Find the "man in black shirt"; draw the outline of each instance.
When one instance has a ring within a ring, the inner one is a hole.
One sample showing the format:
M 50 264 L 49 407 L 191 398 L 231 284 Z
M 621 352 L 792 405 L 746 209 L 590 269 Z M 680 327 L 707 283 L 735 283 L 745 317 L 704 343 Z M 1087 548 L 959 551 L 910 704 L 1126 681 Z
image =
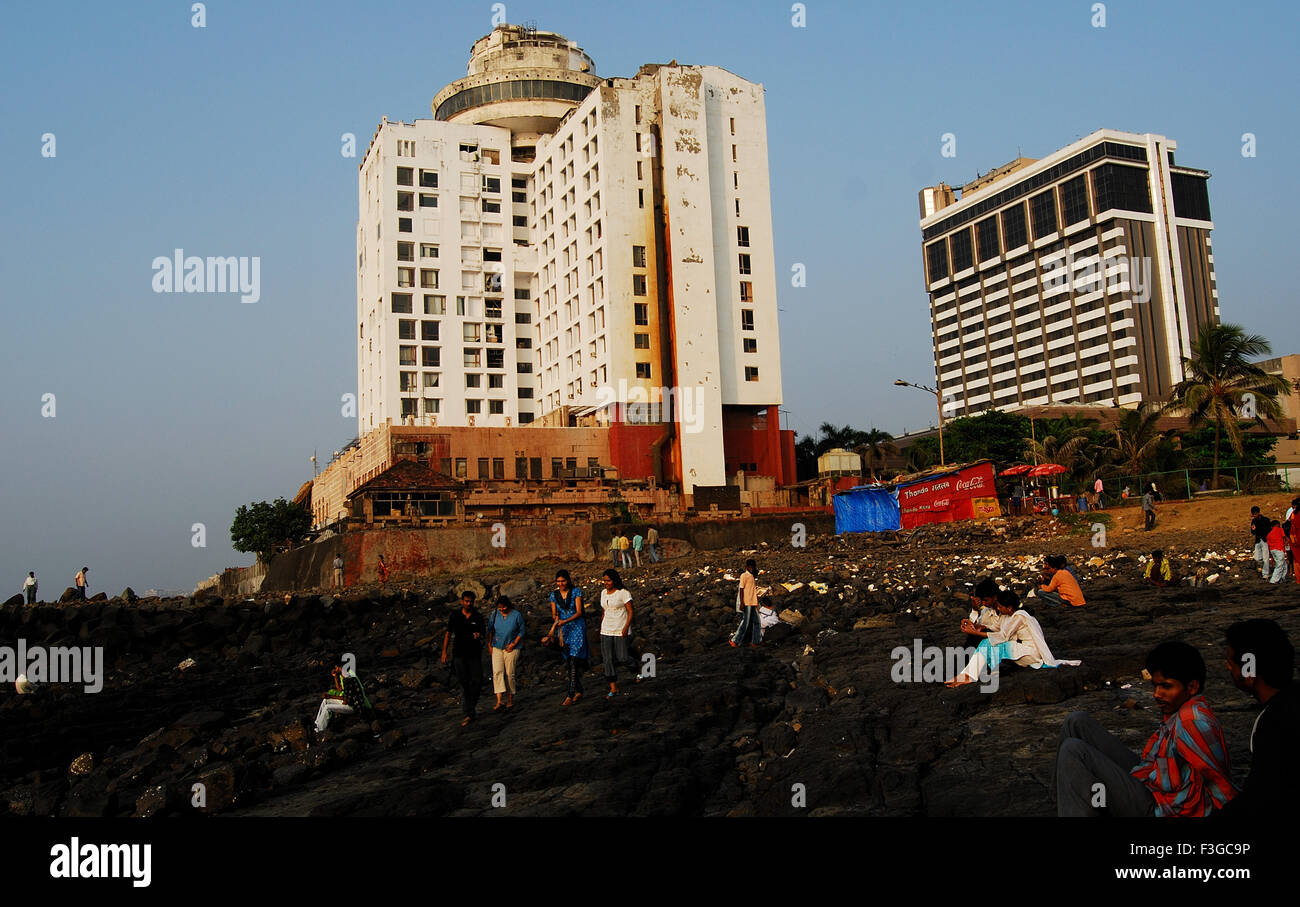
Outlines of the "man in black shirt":
M 1253 820 L 1263 817 L 1292 820 L 1300 810 L 1300 791 L 1291 768 L 1300 752 L 1300 693 L 1294 680 L 1295 650 L 1284 631 L 1272 620 L 1257 618 L 1233 623 L 1225 632 L 1227 642 L 1226 663 L 1234 683 L 1239 689 L 1251 693 L 1263 708 L 1253 727 L 1250 740 L 1252 756 L 1251 771 L 1240 793 L 1221 810 L 1222 816 Z
M 461 596 L 461 608 L 450 615 L 442 649 L 442 664 L 448 664 L 448 649 L 450 643 L 453 668 L 462 690 L 464 717 L 462 727 L 467 725 L 475 718 L 475 709 L 482 685 L 484 676 L 482 663 L 483 643 L 485 636 L 485 623 L 483 617 L 474 608 L 475 593 L 467 589 Z
M 1264 579 L 1268 579 L 1270 575 L 1270 557 L 1267 541 L 1267 537 L 1270 530 L 1270 520 L 1262 514 L 1258 506 L 1252 506 L 1251 513 L 1250 529 L 1254 540 L 1254 557 L 1261 570 Z

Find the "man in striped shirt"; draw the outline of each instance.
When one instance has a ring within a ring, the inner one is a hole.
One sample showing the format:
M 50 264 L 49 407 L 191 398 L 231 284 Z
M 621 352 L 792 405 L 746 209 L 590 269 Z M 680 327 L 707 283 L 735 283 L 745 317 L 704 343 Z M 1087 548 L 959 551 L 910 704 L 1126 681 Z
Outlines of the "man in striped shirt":
M 1072 712 L 1066 719 L 1057 758 L 1058 815 L 1071 816 L 1121 815 L 1126 816 L 1207 816 L 1224 806 L 1237 792 L 1230 780 L 1228 749 L 1219 723 L 1202 695 L 1206 672 L 1203 658 L 1195 648 L 1183 642 L 1169 641 L 1156 646 L 1147 656 L 1146 667 L 1163 720 L 1138 757 L 1086 713 Z

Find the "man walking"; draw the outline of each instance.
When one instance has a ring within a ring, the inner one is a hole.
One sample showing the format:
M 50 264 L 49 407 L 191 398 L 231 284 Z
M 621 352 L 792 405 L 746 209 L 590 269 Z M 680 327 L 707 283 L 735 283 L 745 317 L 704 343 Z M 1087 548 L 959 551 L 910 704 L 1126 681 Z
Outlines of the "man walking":
M 461 608 L 450 615 L 443 642 L 442 663 L 448 665 L 448 648 L 451 643 L 451 664 L 462 690 L 464 720 L 460 723 L 463 728 L 474 720 L 476 707 L 483 681 L 482 653 L 485 634 L 485 622 L 483 616 L 474 608 L 475 592 L 466 589 L 461 595 Z
M 336 554 L 333 564 L 333 584 L 334 588 L 343 588 L 344 584 L 344 562 L 340 554 Z
M 86 600 L 87 596 L 87 579 L 88 567 L 84 566 L 76 575 L 75 580 L 75 586 L 79 595 L 82 600 Z
M 622 568 L 627 569 L 632 566 L 631 553 L 630 555 L 631 542 L 627 535 L 624 533 L 619 536 L 618 542 L 621 556 Z
M 25 579 L 23 585 L 23 590 L 25 594 L 25 600 L 27 605 L 34 605 L 37 600 L 38 582 L 32 570 Z
M 1155 511 L 1155 505 L 1154 482 L 1149 490 L 1145 492 L 1142 498 L 1142 508 L 1145 524 L 1144 528 L 1146 532 L 1154 528 L 1156 520 Z
M 632 537 L 632 549 L 637 567 L 641 567 L 641 554 L 644 542 L 642 535 L 638 532 Z
M 611 555 L 613 567 L 618 568 L 622 566 L 621 562 L 620 539 L 619 533 L 615 531 L 610 542 L 609 551 Z
M 1270 571 L 1270 559 L 1267 538 L 1270 528 L 1270 521 L 1261 512 L 1259 506 L 1251 506 L 1250 530 L 1254 539 L 1254 558 L 1261 572 L 1262 578 L 1268 579 Z
M 1097 509 L 1104 509 L 1103 480 L 1098 476 L 1095 481 L 1094 486 L 1094 492 L 1096 500 L 1096 505 Z
M 658 540 L 659 536 L 656 528 L 652 526 L 647 529 L 645 540 L 645 544 L 651 563 L 657 562 L 661 559 L 657 549 Z

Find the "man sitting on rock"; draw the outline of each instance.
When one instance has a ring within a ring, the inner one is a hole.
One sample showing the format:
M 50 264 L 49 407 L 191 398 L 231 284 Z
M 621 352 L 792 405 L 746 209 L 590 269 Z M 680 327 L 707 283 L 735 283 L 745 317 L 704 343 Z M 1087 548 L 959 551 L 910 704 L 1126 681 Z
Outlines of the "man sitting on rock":
M 1300 787 L 1295 784 L 1291 765 L 1300 746 L 1300 690 L 1294 680 L 1295 650 L 1286 634 L 1274 620 L 1255 618 L 1234 623 L 1226 629 L 1226 663 L 1234 684 L 1240 689 L 1251 694 L 1262 708 L 1252 728 L 1249 745 L 1252 756 L 1251 771 L 1241 791 L 1220 813 L 1225 817 L 1255 820 L 1263 818 L 1290 819 L 1300 810 Z
M 1230 780 L 1228 749 L 1219 723 L 1202 694 L 1206 674 L 1203 658 L 1193 646 L 1180 641 L 1166 641 L 1148 653 L 1145 664 L 1163 720 L 1147 742 L 1140 758 L 1084 711 L 1071 712 L 1063 725 L 1057 759 L 1058 816 L 1171 816 L 1204 817 L 1225 806 L 1237 793 Z
M 353 668 L 345 669 L 337 664 L 332 671 L 332 688 L 325 694 L 315 720 L 315 729 L 317 733 L 325 732 L 332 714 L 352 714 L 359 711 L 365 716 L 371 712 L 371 704 L 366 696 L 362 685 Z
M 1169 562 L 1164 556 L 1162 550 L 1156 549 L 1151 552 L 1151 559 L 1145 567 L 1143 575 L 1144 581 L 1159 587 L 1166 587 L 1171 581 L 1171 570 Z
M 990 577 L 985 577 L 978 582 L 971 594 L 971 609 L 967 620 L 963 624 L 969 623 L 979 630 L 988 631 L 996 630 L 1002 620 L 997 610 L 997 597 L 999 590 L 997 583 Z M 966 640 L 967 646 L 977 646 L 983 641 L 983 637 L 975 633 L 968 633 Z
M 1067 567 L 1066 557 L 1059 555 L 1047 556 L 1043 574 L 1043 582 L 1039 587 L 1036 594 L 1041 601 L 1051 605 L 1068 605 L 1082 608 L 1086 603 L 1077 578 Z

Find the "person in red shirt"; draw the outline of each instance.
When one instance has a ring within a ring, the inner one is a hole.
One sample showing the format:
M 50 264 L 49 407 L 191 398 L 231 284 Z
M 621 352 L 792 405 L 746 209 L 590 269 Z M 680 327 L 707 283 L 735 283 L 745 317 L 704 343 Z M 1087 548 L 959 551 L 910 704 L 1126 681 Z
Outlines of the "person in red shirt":
M 1281 583 L 1286 575 L 1287 568 L 1285 550 L 1285 535 L 1278 520 L 1273 520 L 1270 524 L 1270 529 L 1266 539 L 1273 566 L 1272 574 L 1269 581 L 1274 584 Z
M 1219 722 L 1202 694 L 1206 671 L 1200 652 L 1182 641 L 1166 641 L 1147 655 L 1146 668 L 1163 719 L 1138 756 L 1084 711 L 1071 712 L 1063 726 L 1057 760 L 1058 816 L 1116 816 L 1204 817 L 1224 808 L 1238 792 L 1232 783 L 1228 750 Z
M 378 562 L 377 571 L 380 583 L 383 584 L 387 581 L 389 574 L 389 570 L 386 565 L 382 553 L 378 557 Z

